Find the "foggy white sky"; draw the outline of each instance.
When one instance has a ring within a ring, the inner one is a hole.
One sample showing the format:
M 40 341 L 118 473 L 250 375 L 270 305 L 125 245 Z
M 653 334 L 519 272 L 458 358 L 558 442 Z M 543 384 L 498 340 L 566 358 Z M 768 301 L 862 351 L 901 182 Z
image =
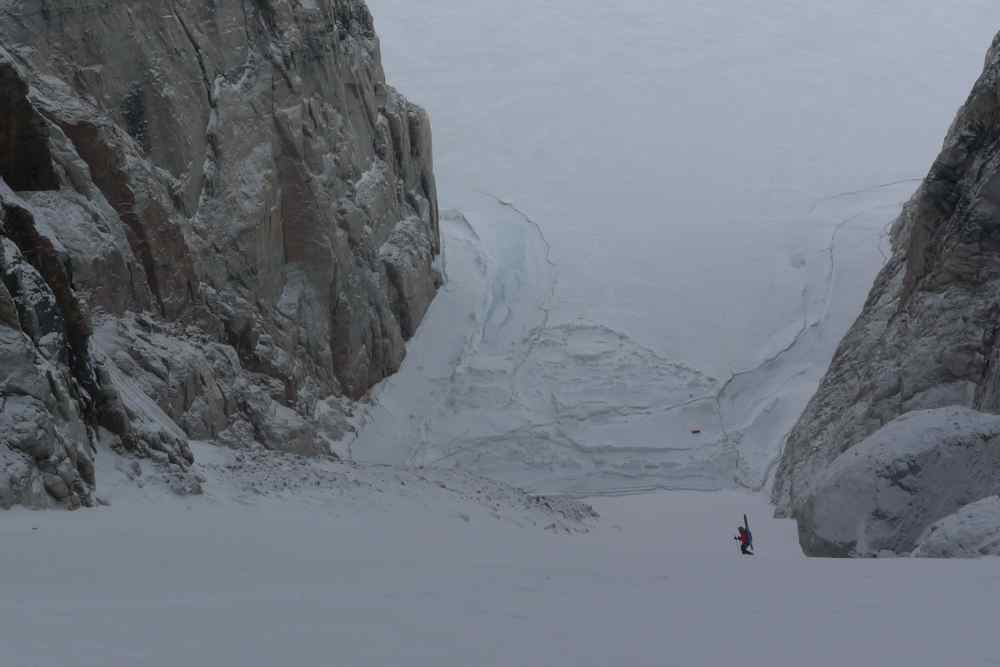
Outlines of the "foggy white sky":
M 432 113 L 441 205 L 473 210 L 482 204 L 481 189 L 509 198 L 544 226 L 559 270 L 557 319 L 583 319 L 620 329 L 661 352 L 716 374 L 753 364 L 800 315 L 804 274 L 788 268 L 800 258 L 818 262 L 835 224 L 867 208 L 880 220 L 892 218 L 891 204 L 905 199 L 915 183 L 876 199 L 809 213 L 815 201 L 825 196 L 925 174 L 956 111 L 982 68 L 983 55 L 1000 23 L 1000 5 L 989 0 L 869 2 L 702 0 L 697 2 L 560 0 L 462 0 L 369 0 L 382 41 L 388 79 Z M 878 265 L 869 261 L 856 291 L 859 304 Z

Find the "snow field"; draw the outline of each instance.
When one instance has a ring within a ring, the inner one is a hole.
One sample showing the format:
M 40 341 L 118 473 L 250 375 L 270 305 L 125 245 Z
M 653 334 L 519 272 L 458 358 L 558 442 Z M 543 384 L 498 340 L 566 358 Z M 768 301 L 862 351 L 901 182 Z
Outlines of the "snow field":
M 602 498 L 594 504 L 603 517 L 585 534 L 553 533 L 504 507 L 500 520 L 478 503 L 417 485 L 368 478 L 359 470 L 362 486 L 350 494 L 327 490 L 325 496 L 265 494 L 236 503 L 221 497 L 181 500 L 164 497 L 149 486 L 141 493 L 123 489 L 112 507 L 72 514 L 12 511 L 0 526 L 5 549 L 0 553 L 0 660 L 19 667 L 92 666 L 168 667 L 180 664 L 219 667 L 309 666 L 628 665 L 707 667 L 728 664 L 836 666 L 878 664 L 986 666 L 1000 662 L 995 640 L 995 591 L 1000 585 L 996 561 L 873 560 L 853 561 L 806 560 L 798 552 L 791 523 L 773 520 L 759 496 L 741 493 L 674 493 Z M 747 511 L 759 550 L 754 558 L 740 557 L 731 535 Z

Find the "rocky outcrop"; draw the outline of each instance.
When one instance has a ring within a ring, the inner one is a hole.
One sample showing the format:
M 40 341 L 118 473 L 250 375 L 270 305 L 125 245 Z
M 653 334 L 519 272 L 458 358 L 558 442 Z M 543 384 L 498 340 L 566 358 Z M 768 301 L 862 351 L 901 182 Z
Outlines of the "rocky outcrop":
M 101 408 L 94 399 L 97 384 L 89 349 L 90 328 L 52 244 L 39 233 L 29 210 L 4 182 L 0 183 L 0 380 L 0 507 L 22 502 L 43 507 L 56 500 L 72 507 L 93 503 L 94 465 L 90 440 Z
M 987 54 L 985 69 L 947 135 L 942 151 L 922 185 L 892 229 L 893 255 L 876 280 L 862 313 L 841 344 L 818 391 L 789 437 L 772 489 L 780 513 L 801 519 L 800 532 L 806 552 L 817 556 L 840 552 L 815 532 L 834 517 L 816 518 L 808 508 L 829 480 L 828 470 L 840 464 L 838 458 L 900 416 L 913 411 L 960 405 L 986 414 L 1000 411 L 1000 99 L 1000 35 Z M 972 480 L 950 479 L 949 488 L 923 487 L 929 505 L 939 494 L 974 495 Z M 928 514 L 923 525 L 911 527 L 914 539 L 928 523 L 941 517 Z M 870 470 L 868 474 L 873 484 L 878 472 Z
M 831 556 L 869 556 L 887 552 L 901 555 L 912 551 L 925 528 L 975 500 L 1000 492 L 1000 417 L 958 407 L 909 412 L 894 420 L 839 456 L 815 481 L 807 500 L 799 507 L 797 515 L 801 545 L 806 552 Z
M 344 398 L 360 398 L 377 381 L 396 371 L 440 281 L 432 262 L 441 248 L 428 116 L 386 85 L 371 17 L 362 0 L 223 0 L 212 2 L 55 3 L 38 0 L 5 7 L 0 32 L 0 352 L 0 505 L 94 502 L 94 452 L 98 441 L 156 460 L 182 491 L 198 491 L 198 480 L 190 476 L 190 438 L 325 456 L 345 429 Z
M 912 553 L 914 557 L 935 558 L 946 558 L 950 557 L 973 558 L 985 556 L 1000 556 L 1000 496 L 991 496 L 965 506 L 958 511 L 932 524 L 920 537 Z

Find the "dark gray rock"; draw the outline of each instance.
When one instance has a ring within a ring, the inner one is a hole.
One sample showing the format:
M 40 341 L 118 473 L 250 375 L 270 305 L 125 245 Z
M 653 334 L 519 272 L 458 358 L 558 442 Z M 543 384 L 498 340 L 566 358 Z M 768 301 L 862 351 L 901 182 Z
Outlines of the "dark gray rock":
M 916 557 L 933 558 L 974 558 L 986 556 L 1000 556 L 1000 496 L 991 496 L 965 506 L 958 511 L 936 522 L 926 529 L 918 540 L 912 555 Z
M 63 479 L 56 475 L 50 474 L 44 474 L 43 478 L 46 491 L 55 499 L 61 501 L 68 500 L 71 494 L 69 486 Z
M 16 305 L 10 293 L 4 283 L 0 280 L 0 326 L 5 326 L 19 330 L 21 327 Z
M 59 188 L 53 167 L 48 141 L 48 126 L 37 114 L 28 100 L 28 85 L 12 62 L 0 59 L 0 177 L 17 190 L 37 190 Z
M 110 4 L 97 13 L 90 6 L 29 0 L 8 8 L 0 39 L 0 362 L 0 422 L 20 425 L 0 442 L 9 476 L 0 481 L 0 503 L 87 505 L 93 500 L 95 433 L 120 451 L 153 460 L 170 485 L 185 494 L 198 491 L 188 439 L 332 456 L 329 424 L 342 425 L 340 398 L 361 396 L 396 369 L 438 286 L 431 262 L 440 249 L 429 118 L 385 84 L 372 18 L 362 0 L 181 3 L 148 0 Z

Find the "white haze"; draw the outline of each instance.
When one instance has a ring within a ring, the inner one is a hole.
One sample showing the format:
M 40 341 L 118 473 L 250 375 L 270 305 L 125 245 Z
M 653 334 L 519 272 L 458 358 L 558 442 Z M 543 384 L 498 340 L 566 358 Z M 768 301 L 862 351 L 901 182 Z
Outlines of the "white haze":
M 887 229 L 934 159 L 949 124 L 982 68 L 983 56 L 1000 22 L 1000 7 L 993 2 L 784 2 L 627 0 L 611 4 L 586 0 L 536 2 L 372 0 L 389 80 L 431 111 L 441 207 L 460 210 L 472 226 L 444 227 L 450 287 L 438 298 L 401 374 L 376 392 L 379 403 L 353 452 L 364 461 L 452 464 L 541 490 L 582 493 L 652 488 L 762 487 L 787 432 L 817 385 L 839 341 L 857 314 L 888 249 Z
M 772 280 L 809 239 L 807 229 L 832 223 L 809 212 L 820 198 L 923 175 L 939 149 L 944 133 L 982 68 L 983 56 L 1000 24 L 1000 6 L 989 0 L 881 2 L 862 0 L 788 2 L 627 0 L 611 3 L 582 0 L 443 1 L 372 0 L 388 78 L 432 112 L 437 171 L 443 207 L 461 208 L 482 189 L 510 199 L 543 225 L 559 269 L 559 315 L 610 324 L 651 347 L 717 375 L 752 361 L 776 330 L 760 310 L 761 300 L 798 303 L 797 284 L 774 300 Z

